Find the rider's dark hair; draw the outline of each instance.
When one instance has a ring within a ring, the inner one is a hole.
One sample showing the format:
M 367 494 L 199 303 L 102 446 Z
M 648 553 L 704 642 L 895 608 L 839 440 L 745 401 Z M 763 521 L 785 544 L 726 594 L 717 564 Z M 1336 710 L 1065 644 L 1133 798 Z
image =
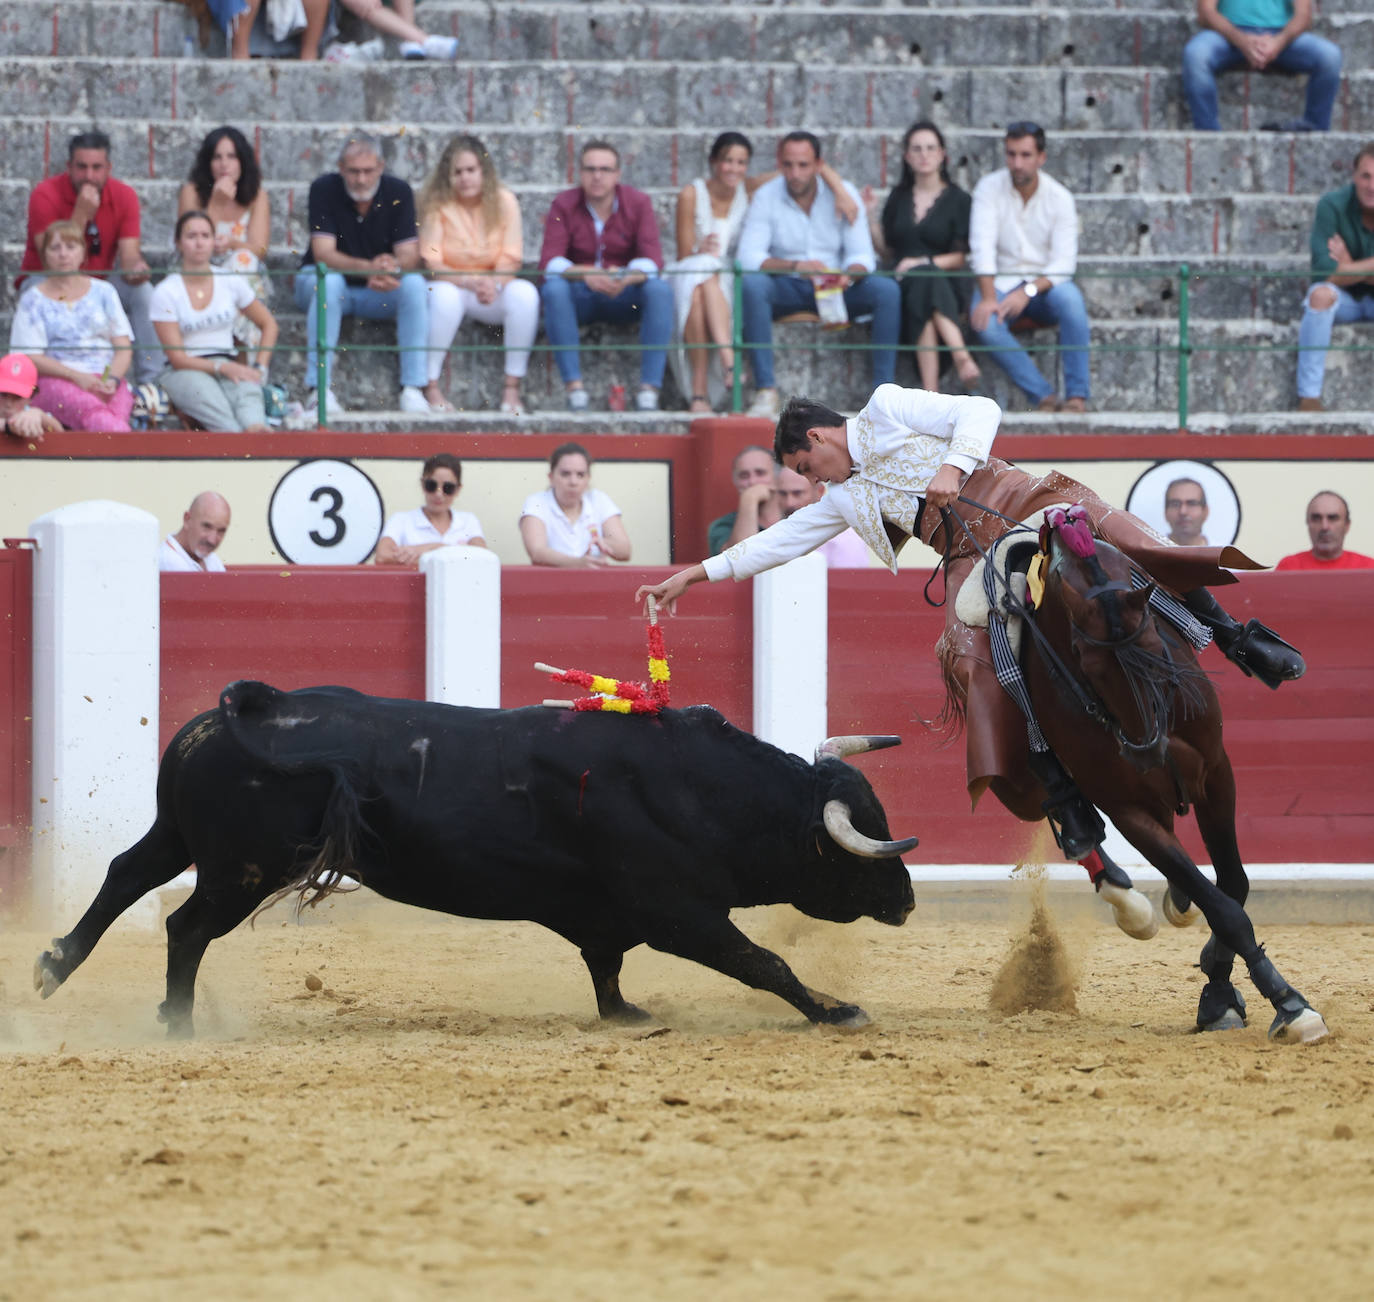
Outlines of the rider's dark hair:
M 774 458 L 780 462 L 786 454 L 803 451 L 808 445 L 807 432 L 814 428 L 843 428 L 846 424 L 845 417 L 822 403 L 803 397 L 789 399 L 777 421 L 774 444 Z

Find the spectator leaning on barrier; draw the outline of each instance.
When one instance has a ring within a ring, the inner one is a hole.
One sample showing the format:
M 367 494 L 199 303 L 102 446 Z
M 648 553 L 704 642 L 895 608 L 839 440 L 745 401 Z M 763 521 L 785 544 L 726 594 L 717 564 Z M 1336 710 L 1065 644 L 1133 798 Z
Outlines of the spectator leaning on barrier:
M 846 222 L 838 213 L 835 191 L 818 175 L 823 155 L 819 139 L 810 132 L 796 131 L 784 136 L 776 152 L 780 176 L 758 188 L 751 202 L 740 239 L 738 256 L 742 275 L 742 332 L 752 366 L 756 392 L 749 415 L 776 417 L 779 404 L 773 366 L 772 323 L 775 318 L 797 312 L 817 311 L 817 289 L 839 289 L 848 316 L 871 315 L 873 385 L 892 381 L 900 322 L 900 291 L 892 278 L 870 275 L 877 263 L 858 191 L 844 185 L 855 216 Z
M 772 523 L 780 516 L 780 508 L 775 501 L 775 462 L 770 450 L 759 446 L 750 446 L 739 452 L 732 463 L 731 481 L 739 496 L 736 510 L 713 520 L 708 528 L 708 555 L 715 555 Z
M 1042 170 L 1047 156 L 1044 130 L 1032 121 L 1010 122 L 1003 141 L 1006 166 L 983 177 L 973 191 L 970 219 L 970 265 L 977 276 L 970 315 L 972 327 L 1011 380 L 1043 411 L 1085 412 L 1089 396 L 1089 323 L 1082 295 L 1074 281 L 1078 248 L 1078 220 L 1073 197 L 1065 187 Z M 1061 405 L 1054 390 L 1014 336 L 1012 326 L 1022 315 L 1038 325 L 1057 324 L 1066 396 Z
M 605 567 L 616 561 L 629 561 L 632 546 L 624 527 L 620 509 L 607 494 L 590 486 L 591 460 L 585 448 L 576 443 L 566 443 L 555 449 L 550 458 L 549 488 L 529 496 L 523 504 L 519 526 L 525 549 L 533 565 L 556 567 Z
M 1307 506 L 1306 523 L 1312 545 L 1309 551 L 1285 556 L 1275 565 L 1276 570 L 1290 571 L 1351 570 L 1374 569 L 1374 558 L 1344 549 L 1344 541 L 1351 524 L 1348 502 L 1341 495 L 1331 491 L 1323 491 L 1313 497 Z
M 32 359 L 23 354 L 12 353 L 0 358 L 0 420 L 5 434 L 36 444 L 42 443 L 45 434 L 62 430 L 61 422 L 48 413 L 28 405 L 37 385 L 38 375 Z
M 1311 271 L 1324 279 L 1308 288 L 1299 333 L 1297 385 L 1299 411 L 1323 411 L 1321 395 L 1328 348 L 1336 322 L 1374 321 L 1374 140 L 1364 145 L 1355 158 L 1352 181 L 1319 199 L 1310 239 Z
M 602 139 L 585 143 L 580 154 L 580 185 L 557 195 L 547 215 L 539 264 L 545 276 L 542 293 L 546 334 L 565 387 L 567 404 L 570 410 L 586 410 L 590 401 L 582 381 L 578 343 L 578 326 L 597 321 L 624 324 L 640 322 L 640 386 L 634 402 L 638 410 L 657 410 L 674 318 L 672 288 L 659 276 L 664 260 L 651 199 L 639 190 L 620 184 L 621 158 L 614 146 Z
M 226 566 L 216 553 L 226 534 L 230 523 L 231 513 L 227 500 L 216 492 L 207 490 L 197 494 L 184 514 L 181 529 L 165 538 L 159 550 L 158 567 L 161 572 L 224 573 Z
M 486 547 L 480 520 L 472 512 L 456 510 L 457 498 L 462 488 L 462 467 L 460 459 L 448 453 L 439 453 L 423 462 L 420 483 L 424 496 L 423 506 L 409 511 L 396 513 L 388 519 L 376 549 L 375 560 L 376 565 L 417 568 L 423 553 L 448 546 Z
M 147 310 L 151 299 L 150 271 L 141 251 L 141 212 L 136 191 L 111 175 L 110 140 L 103 132 L 91 131 L 75 135 L 69 140 L 67 171 L 40 181 L 29 198 L 26 246 L 17 283 L 22 283 L 24 274 L 42 269 L 37 237 L 55 221 L 70 219 L 83 231 L 85 258 L 81 269 L 97 276 L 107 272 L 131 326 L 136 350 L 132 370 L 138 383 L 152 381 L 165 365 Z
M 339 171 L 319 176 L 309 191 L 309 244 L 295 282 L 295 302 L 306 313 L 308 348 L 306 370 L 307 408 L 317 402 L 318 354 L 315 263 L 327 268 L 324 278 L 325 317 L 326 414 L 337 414 L 344 410 L 332 390 L 334 356 L 344 315 L 396 321 L 400 362 L 400 407 L 403 412 L 426 414 L 432 410 L 421 389 L 426 383 L 425 349 L 428 335 L 427 283 L 420 271 L 419 239 L 412 187 L 398 178 L 386 174 L 379 141 L 358 130 L 349 137 L 339 156 Z
M 1197 0 L 1197 18 L 1203 29 L 1190 38 L 1183 51 L 1182 66 L 1184 90 L 1195 130 L 1220 131 L 1216 73 L 1245 66 L 1257 72 L 1309 73 L 1304 114 L 1301 119 L 1263 123 L 1262 129 L 1278 131 L 1328 131 L 1340 82 L 1342 55 L 1335 43 L 1311 34 L 1312 0 Z

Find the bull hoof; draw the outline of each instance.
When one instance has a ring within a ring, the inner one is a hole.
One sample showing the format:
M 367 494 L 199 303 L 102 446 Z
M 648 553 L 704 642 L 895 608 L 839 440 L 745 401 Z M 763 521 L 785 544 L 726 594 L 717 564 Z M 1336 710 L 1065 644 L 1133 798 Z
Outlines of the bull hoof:
M 1129 936 L 1141 940 L 1151 939 L 1157 934 L 1159 925 L 1156 913 L 1148 898 L 1132 886 L 1123 887 L 1100 877 L 1097 888 L 1099 896 L 1111 905 L 1117 926 Z
M 1326 1037 L 1331 1033 L 1320 1013 L 1306 1005 L 1296 1011 L 1279 1010 L 1268 1032 L 1268 1038 L 1280 1043 L 1299 1044 L 1311 1043 Z
M 43 1000 L 48 998 L 65 982 L 65 975 L 61 975 L 54 966 L 61 961 L 61 952 L 59 944 L 55 941 L 53 949 L 40 954 L 35 961 L 33 976 L 33 985 L 35 990 L 39 991 Z
M 1245 1004 L 1242 994 L 1228 981 L 1209 981 L 1201 994 L 1197 1015 L 1197 1030 L 1202 1031 L 1220 1031 L 1243 1028 L 1247 1025 Z
M 1182 928 L 1193 926 L 1202 920 L 1203 916 L 1202 912 L 1192 901 L 1181 895 L 1182 905 L 1175 901 L 1174 887 L 1170 886 L 1166 889 L 1162 903 L 1162 911 L 1166 920 L 1175 927 Z

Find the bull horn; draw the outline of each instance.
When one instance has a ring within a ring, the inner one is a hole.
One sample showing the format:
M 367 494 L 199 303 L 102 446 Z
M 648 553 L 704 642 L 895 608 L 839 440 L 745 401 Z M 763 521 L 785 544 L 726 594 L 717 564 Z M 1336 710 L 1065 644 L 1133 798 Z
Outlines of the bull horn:
M 824 806 L 823 819 L 826 830 L 837 845 L 855 855 L 866 858 L 879 859 L 897 857 L 916 847 L 918 839 L 914 837 L 891 841 L 876 840 L 861 833 L 852 825 L 849 807 L 840 800 L 830 799 Z
M 843 760 L 852 755 L 863 753 L 867 751 L 893 747 L 901 744 L 901 737 L 894 735 L 852 735 L 829 737 L 816 746 L 815 761 L 819 762 L 822 758 L 831 757 Z

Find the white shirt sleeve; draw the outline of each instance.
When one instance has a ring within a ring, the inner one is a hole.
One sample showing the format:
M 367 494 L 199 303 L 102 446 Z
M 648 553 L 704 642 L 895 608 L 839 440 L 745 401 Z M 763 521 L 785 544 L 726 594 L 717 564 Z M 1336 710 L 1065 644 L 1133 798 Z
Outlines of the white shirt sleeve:
M 34 296 L 40 293 L 36 284 L 22 296 L 12 321 L 9 348 L 11 352 L 42 353 L 47 349 L 48 340 L 45 327 L 39 314 L 34 310 L 37 305 Z
M 758 271 L 770 254 L 772 214 L 771 191 L 773 183 L 769 182 L 756 191 L 747 210 L 737 249 L 737 259 L 744 271 Z
M 951 447 L 943 461 L 969 473 L 986 464 L 1000 424 L 1001 409 L 993 400 L 979 396 L 946 394 L 888 384 L 875 391 L 866 409 L 874 423 L 875 451 L 884 456 L 897 451 L 909 431 L 946 439 Z
M 989 276 L 995 275 L 997 268 L 996 248 L 998 215 L 997 204 L 992 184 L 995 174 L 982 178 L 974 188 L 971 204 L 969 239 L 970 248 L 968 260 L 970 268 L 976 275 Z
M 835 217 L 836 225 L 840 228 L 842 249 L 842 266 L 860 265 L 870 272 L 876 268 L 876 258 L 865 208 L 860 196 L 854 186 L 845 182 L 845 189 L 856 204 L 858 212 L 854 222 L 845 224 L 837 212 Z
M 1049 258 L 1044 274 L 1056 285 L 1070 281 L 1076 272 L 1079 233 L 1076 206 L 1072 196 L 1066 188 L 1056 183 L 1052 193 L 1054 199 Z
M 831 491 L 820 500 L 798 510 L 790 516 L 701 563 L 712 582 L 729 577 L 740 580 L 773 568 L 814 550 L 844 531 L 849 525 Z

